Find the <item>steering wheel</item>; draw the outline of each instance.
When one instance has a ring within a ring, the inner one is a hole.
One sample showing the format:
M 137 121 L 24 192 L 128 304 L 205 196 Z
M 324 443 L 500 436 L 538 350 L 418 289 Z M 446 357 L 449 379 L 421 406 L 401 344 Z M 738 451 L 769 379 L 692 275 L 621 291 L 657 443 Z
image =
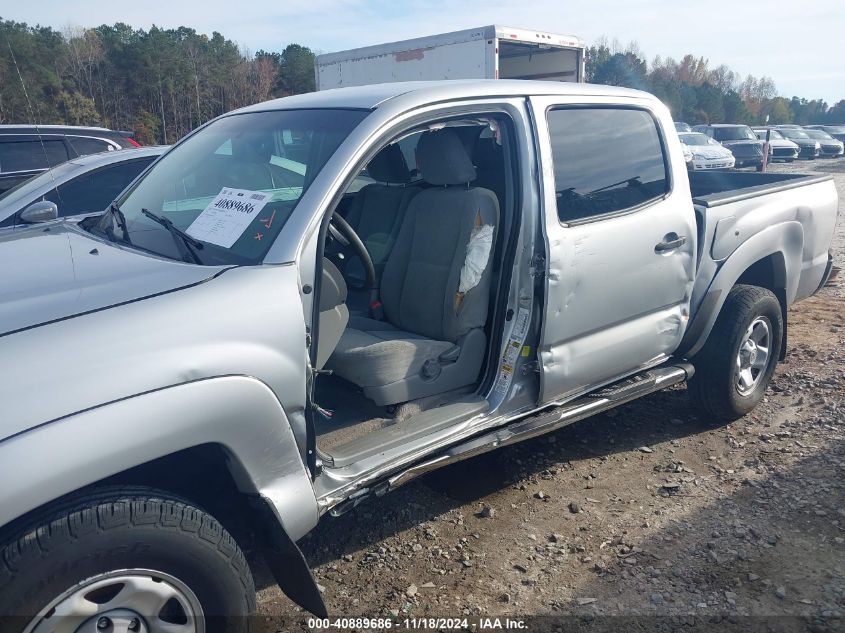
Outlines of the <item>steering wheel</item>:
M 371 257 L 366 247 L 363 242 L 348 222 L 339 213 L 334 213 L 329 225 L 328 230 L 332 238 L 338 242 L 343 248 L 353 251 L 353 256 L 357 256 L 361 261 L 363 265 L 365 273 L 365 280 L 362 285 L 357 287 L 351 286 L 357 290 L 370 290 L 376 287 L 376 278 L 374 265 Z

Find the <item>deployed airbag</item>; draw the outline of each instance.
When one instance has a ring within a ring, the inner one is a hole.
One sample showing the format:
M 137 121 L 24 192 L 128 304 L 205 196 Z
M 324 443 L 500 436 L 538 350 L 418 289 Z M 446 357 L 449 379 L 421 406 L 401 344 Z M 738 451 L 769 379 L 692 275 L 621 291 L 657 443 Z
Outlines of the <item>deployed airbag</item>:
M 468 291 L 477 286 L 481 279 L 488 262 L 492 244 L 494 229 L 492 225 L 482 225 L 473 228 L 468 242 L 465 261 L 460 272 L 460 278 L 458 292 L 464 296 Z

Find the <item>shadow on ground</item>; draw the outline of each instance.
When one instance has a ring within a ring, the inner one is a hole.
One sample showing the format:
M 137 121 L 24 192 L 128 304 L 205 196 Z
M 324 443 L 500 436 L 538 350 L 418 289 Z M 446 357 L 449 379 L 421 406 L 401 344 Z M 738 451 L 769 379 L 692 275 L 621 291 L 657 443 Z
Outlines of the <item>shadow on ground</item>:
M 610 412 L 581 421 L 555 432 L 555 443 L 550 445 L 546 435 L 444 468 L 409 484 L 385 497 L 368 501 L 341 517 L 325 517 L 316 528 L 298 543 L 312 568 L 339 559 L 345 554 L 365 548 L 401 531 L 505 488 L 531 474 L 537 474 L 555 465 L 633 450 L 641 446 L 702 433 L 719 425 L 702 419 L 690 405 L 683 387 L 656 393 Z M 256 561 L 256 585 L 259 589 L 276 583 L 263 565 Z

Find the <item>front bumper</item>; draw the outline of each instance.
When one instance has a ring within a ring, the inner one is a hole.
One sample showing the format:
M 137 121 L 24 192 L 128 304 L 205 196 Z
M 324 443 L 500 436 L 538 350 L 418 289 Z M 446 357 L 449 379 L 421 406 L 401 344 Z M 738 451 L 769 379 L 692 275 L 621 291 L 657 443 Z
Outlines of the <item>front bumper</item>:
M 786 147 L 774 147 L 770 156 L 770 160 L 792 160 L 799 157 L 799 150 L 794 148 Z
M 704 159 L 694 158 L 691 164 L 694 171 L 703 170 L 726 169 L 734 167 L 736 160 L 732 157 L 730 158 Z
M 763 160 L 762 156 L 755 156 L 753 157 L 736 157 L 735 162 L 735 167 L 761 166 Z
M 843 146 L 840 142 L 839 144 L 822 144 L 821 149 L 821 156 L 830 157 L 835 157 L 843 155 Z
M 800 152 L 799 156 L 802 158 L 808 158 L 806 159 L 817 158 L 819 155 L 819 150 L 813 146 L 807 145 L 800 146 Z

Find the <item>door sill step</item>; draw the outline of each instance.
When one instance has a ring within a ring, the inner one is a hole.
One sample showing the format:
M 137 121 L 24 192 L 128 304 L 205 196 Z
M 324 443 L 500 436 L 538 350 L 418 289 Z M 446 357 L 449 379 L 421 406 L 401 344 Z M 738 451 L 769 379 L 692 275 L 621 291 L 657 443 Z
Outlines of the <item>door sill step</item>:
M 464 460 L 500 447 L 512 444 L 536 437 L 622 405 L 646 395 L 684 381 L 692 377 L 694 370 L 690 364 L 681 362 L 654 368 L 599 389 L 565 404 L 537 412 L 451 448 L 388 479 L 389 489 L 398 487 L 420 475 L 451 463 Z

